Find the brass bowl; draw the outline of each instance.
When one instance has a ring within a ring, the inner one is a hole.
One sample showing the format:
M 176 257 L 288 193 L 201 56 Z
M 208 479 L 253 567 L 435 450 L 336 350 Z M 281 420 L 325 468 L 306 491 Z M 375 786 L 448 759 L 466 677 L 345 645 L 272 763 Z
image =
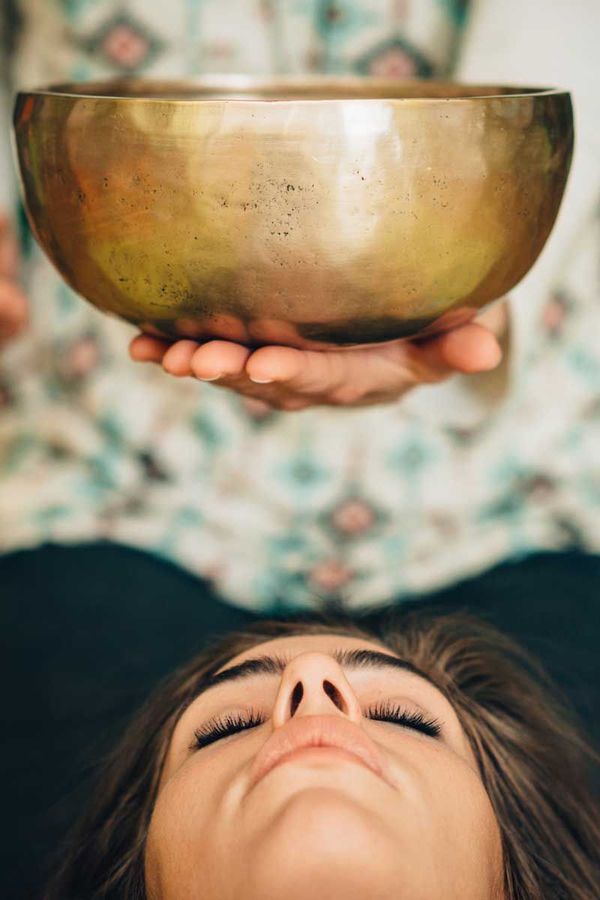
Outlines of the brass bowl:
M 572 113 L 569 93 L 552 90 L 360 79 L 280 81 L 222 78 L 190 83 L 123 81 L 61 86 L 18 95 L 14 118 L 17 151 L 27 213 L 39 243 L 71 287 L 103 311 L 115 314 L 151 332 L 200 339 L 225 338 L 256 346 L 267 343 L 314 347 L 360 344 L 426 334 L 468 319 L 483 305 L 505 294 L 526 274 L 543 247 L 557 215 L 571 160 L 573 137 Z

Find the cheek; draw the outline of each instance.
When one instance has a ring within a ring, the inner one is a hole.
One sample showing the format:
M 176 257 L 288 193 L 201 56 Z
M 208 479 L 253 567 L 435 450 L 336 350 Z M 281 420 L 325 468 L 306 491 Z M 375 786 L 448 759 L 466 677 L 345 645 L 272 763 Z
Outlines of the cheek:
M 496 900 L 502 895 L 503 873 L 502 845 L 499 826 L 489 798 L 478 775 L 462 762 L 449 768 L 444 808 L 440 806 L 441 840 L 445 839 L 445 850 L 448 867 L 452 866 L 457 887 L 457 895 L 476 900 Z
M 147 888 L 150 900 L 186 900 L 199 897 L 208 898 L 220 895 L 216 887 L 221 879 L 221 867 L 219 863 L 227 838 L 226 819 L 228 772 L 216 759 L 212 766 L 196 757 L 190 759 L 161 789 L 153 813 L 146 843 L 145 866 Z
M 459 756 L 446 748 L 425 746 L 419 747 L 415 745 L 409 753 L 404 753 L 397 770 L 399 787 L 397 807 L 393 812 L 400 843 L 405 845 L 404 857 L 413 869 L 435 873 L 435 886 L 431 884 L 431 896 L 438 896 L 436 890 L 446 885 L 441 895 L 451 900 L 490 900 L 499 896 L 498 886 L 502 880 L 502 855 L 499 828 L 488 796 L 478 774 Z
M 499 840 L 499 831 L 496 819 L 488 796 L 478 774 L 463 760 L 451 754 L 436 771 L 431 770 L 428 774 L 432 806 L 438 810 L 438 819 L 442 832 L 451 838 L 453 844 L 462 844 L 464 835 L 471 834 L 475 847 L 479 842 L 479 837 L 492 845 Z

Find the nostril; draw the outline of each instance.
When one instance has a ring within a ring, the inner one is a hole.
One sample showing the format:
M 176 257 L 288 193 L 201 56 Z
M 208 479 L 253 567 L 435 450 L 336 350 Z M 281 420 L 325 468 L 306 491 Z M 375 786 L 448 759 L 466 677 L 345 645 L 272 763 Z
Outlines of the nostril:
M 329 681 L 325 680 L 323 683 L 323 690 L 331 700 L 336 707 L 342 712 L 346 712 L 346 705 L 340 691 Z
M 293 717 L 297 710 L 302 700 L 304 692 L 303 686 L 301 682 L 298 682 L 294 688 L 291 696 L 290 705 L 290 716 Z

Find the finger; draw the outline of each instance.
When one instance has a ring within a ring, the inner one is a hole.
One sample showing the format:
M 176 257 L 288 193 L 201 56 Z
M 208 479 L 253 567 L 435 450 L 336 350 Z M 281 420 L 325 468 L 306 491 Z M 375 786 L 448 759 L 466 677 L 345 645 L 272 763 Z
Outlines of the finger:
M 277 383 L 296 393 L 307 396 L 327 398 L 337 403 L 356 405 L 372 397 L 399 396 L 414 385 L 439 382 L 457 372 L 471 373 L 486 371 L 498 365 L 502 354 L 497 340 L 485 327 L 470 324 L 451 332 L 418 344 L 404 341 L 375 347 L 335 351 L 302 351 L 280 347 L 269 347 L 258 350 L 250 358 L 246 366 L 248 377 L 256 384 Z
M 0 216 L 0 276 L 13 279 L 17 277 L 19 255 L 18 242 L 11 223 L 7 216 Z
M 415 358 L 417 368 L 422 365 L 429 369 L 432 376 L 443 376 L 452 372 L 467 374 L 483 373 L 495 369 L 502 361 L 502 349 L 496 336 L 487 328 L 480 324 L 471 323 L 417 345 L 419 353 Z
M 13 337 L 26 325 L 28 315 L 27 299 L 18 286 L 9 280 L 0 279 L 0 341 Z
M 244 368 L 251 351 L 241 345 L 225 341 L 212 341 L 196 348 L 191 360 L 191 368 L 194 375 L 199 379 L 205 381 L 219 381 L 225 379 L 234 379 L 244 375 Z
M 198 342 L 191 340 L 180 340 L 171 345 L 165 353 L 162 359 L 162 365 L 166 372 L 176 377 L 184 377 L 192 375 L 192 359 L 198 347 Z
M 134 362 L 144 362 L 161 363 L 165 354 L 171 345 L 170 341 L 157 338 L 145 334 L 141 334 L 136 337 L 130 342 L 129 349 L 130 356 Z
M 245 368 L 254 383 L 268 385 L 270 378 L 272 386 L 280 386 L 296 397 L 309 397 L 313 402 L 347 406 L 356 406 L 372 402 L 379 403 L 400 396 L 416 382 L 408 367 L 410 359 L 406 344 L 395 344 L 386 346 L 329 351 L 300 351 L 292 349 L 275 347 L 260 349 L 254 354 Z
M 257 384 L 283 383 L 290 390 L 308 394 L 318 394 L 334 389 L 339 386 L 349 373 L 346 357 L 349 351 L 302 351 L 285 347 L 266 347 L 253 352 L 246 365 L 246 372 L 251 381 Z

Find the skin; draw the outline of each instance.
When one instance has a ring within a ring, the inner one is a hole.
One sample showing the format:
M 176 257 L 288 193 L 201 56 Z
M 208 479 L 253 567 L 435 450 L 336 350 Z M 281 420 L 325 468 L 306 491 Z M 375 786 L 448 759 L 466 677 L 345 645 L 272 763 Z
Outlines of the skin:
M 430 682 L 410 671 L 369 668 L 356 669 L 340 665 L 332 655 L 341 650 L 363 649 L 388 650 L 358 639 L 332 635 L 287 637 L 264 643 L 235 658 L 224 668 L 264 655 L 284 658 L 283 674 L 254 675 L 241 681 L 218 685 L 197 697 L 180 718 L 171 741 L 147 840 L 146 875 L 150 900 L 306 900 L 404 900 L 499 900 L 502 896 L 502 853 L 498 826 L 468 743 L 452 706 Z M 273 735 L 278 739 L 312 722 L 328 722 L 341 727 L 369 735 L 384 763 L 385 778 L 342 751 L 319 747 L 291 755 L 253 784 L 257 755 Z M 194 750 L 194 732 L 216 716 L 238 713 L 250 709 L 264 716 L 263 724 Z M 419 712 L 441 723 L 441 737 L 430 737 L 408 727 L 366 718 L 367 709 L 380 701 L 394 702 L 407 712 Z M 304 687 L 301 702 L 293 709 L 291 698 L 299 682 Z M 335 700 L 322 688 L 325 681 L 336 687 Z
M 230 390 L 279 410 L 298 411 L 317 406 L 357 407 L 394 402 L 416 386 L 444 381 L 454 374 L 477 374 L 495 369 L 502 360 L 501 341 L 507 327 L 507 312 L 504 302 L 487 309 L 477 320 L 425 341 L 397 341 L 373 347 L 344 349 L 332 351 L 302 351 L 286 347 L 270 346 L 253 351 L 239 344 L 225 341 L 211 341 L 201 345 L 188 339 L 172 343 L 147 335 L 139 335 L 130 343 L 130 355 L 134 361 L 161 364 L 166 372 L 178 378 L 193 377 Z
M 160 364 L 168 374 L 179 378 L 190 377 L 215 384 L 278 410 L 297 411 L 320 405 L 354 407 L 393 402 L 418 385 L 441 382 L 455 374 L 472 374 L 490 371 L 498 366 L 502 358 L 501 341 L 507 326 L 507 314 L 503 302 L 490 308 L 475 321 L 437 337 L 421 342 L 399 341 L 375 347 L 331 351 L 301 351 L 285 347 L 269 346 L 253 351 L 237 343 L 225 341 L 211 341 L 201 345 L 188 339 L 171 343 L 145 334 L 139 335 L 130 343 L 130 354 L 133 361 Z M 0 214 L 0 345 L 19 334 L 27 324 L 27 300 L 18 283 L 18 253 L 16 240 L 8 218 Z
M 18 252 L 16 239 L 8 217 L 0 215 L 0 345 L 15 336 L 25 327 L 27 320 L 27 300 L 18 284 Z

